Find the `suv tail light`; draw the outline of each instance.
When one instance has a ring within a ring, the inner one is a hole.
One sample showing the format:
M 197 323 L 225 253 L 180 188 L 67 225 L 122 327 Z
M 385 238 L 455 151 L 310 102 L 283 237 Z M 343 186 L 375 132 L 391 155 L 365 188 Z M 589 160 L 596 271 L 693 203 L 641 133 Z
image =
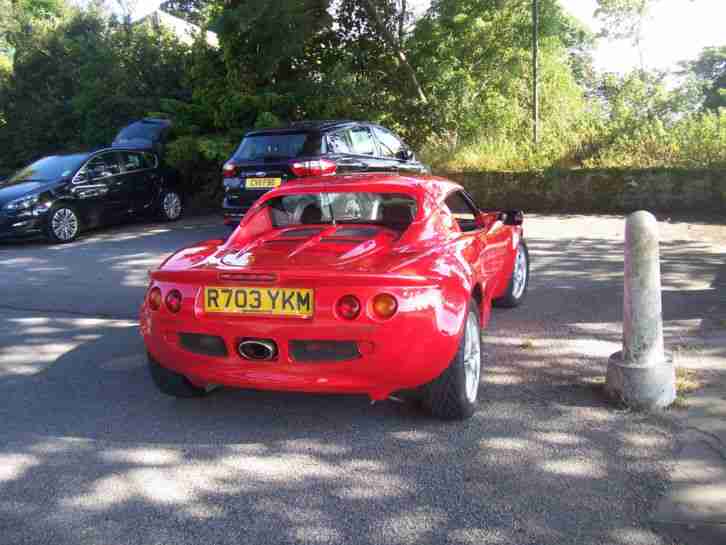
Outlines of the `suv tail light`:
M 331 175 L 336 173 L 337 167 L 336 163 L 332 161 L 324 159 L 317 159 L 319 160 L 299 161 L 291 162 L 290 167 L 295 176 L 300 177 Z
M 237 167 L 234 163 L 228 162 L 226 163 L 225 163 L 222 169 L 222 173 L 224 178 L 226 178 L 235 177 L 237 173 Z

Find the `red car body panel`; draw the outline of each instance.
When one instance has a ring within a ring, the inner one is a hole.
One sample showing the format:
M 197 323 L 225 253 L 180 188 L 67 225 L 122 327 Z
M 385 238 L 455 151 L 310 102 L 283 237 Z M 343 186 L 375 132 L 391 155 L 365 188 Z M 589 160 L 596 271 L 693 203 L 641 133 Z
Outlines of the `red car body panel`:
M 164 306 L 152 311 L 146 297 L 141 310 L 141 331 L 149 354 L 163 366 L 186 376 L 195 386 L 220 385 L 253 389 L 366 394 L 375 400 L 385 399 L 396 391 L 414 388 L 433 380 L 447 367 L 457 351 L 471 297 L 479 301 L 482 328 L 487 324 L 493 299 L 504 295 L 511 277 L 517 246 L 523 234 L 522 225 L 503 225 L 498 212 L 480 213 L 475 231 L 461 232 L 456 219 L 444 204 L 447 195 L 462 188 L 443 178 L 364 174 L 292 181 L 266 194 L 253 206 L 227 241 L 207 241 L 173 254 L 151 276 L 150 288 L 159 287 L 164 297 L 174 288 L 182 292 L 182 309 L 174 314 Z M 306 238 L 279 238 L 284 229 L 274 229 L 265 203 L 281 195 L 329 192 L 363 192 L 404 194 L 416 199 L 417 215 L 402 235 L 381 226 L 373 237 L 362 239 L 335 238 L 340 225 L 324 225 L 321 234 Z M 264 286 L 314 289 L 314 311 L 311 317 L 281 317 L 265 315 L 205 313 L 202 300 L 203 286 L 246 286 L 255 281 Z M 356 359 L 318 363 L 296 361 L 290 351 L 291 341 L 355 341 L 360 355 Z M 227 356 L 207 356 L 189 352 L 180 342 L 180 332 L 222 337 L 227 349 Z M 273 339 L 279 350 L 274 361 L 246 361 L 236 349 L 243 338 Z M 378 319 L 371 309 L 371 299 L 382 292 L 395 296 L 399 306 L 395 314 L 387 320 Z M 363 308 L 357 319 L 347 320 L 337 315 L 336 302 L 349 293 L 359 298 Z M 244 261 L 233 266 L 222 262 L 227 255 L 243 255 Z

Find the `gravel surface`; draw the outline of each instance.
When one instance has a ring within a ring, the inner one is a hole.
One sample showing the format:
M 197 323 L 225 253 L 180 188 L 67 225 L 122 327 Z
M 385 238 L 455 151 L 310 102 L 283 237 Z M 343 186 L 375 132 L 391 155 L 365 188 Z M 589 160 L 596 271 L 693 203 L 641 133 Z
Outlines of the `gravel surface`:
M 440 423 L 407 406 L 389 402 L 372 405 L 364 398 L 223 390 L 201 400 L 173 400 L 160 395 L 149 380 L 135 320 L 146 282 L 146 271 L 176 247 L 229 233 L 215 218 L 199 218 L 172 225 L 126 225 L 94 233 L 71 245 L 57 247 L 38 243 L 0 245 L 0 540 L 0 544 L 221 544 L 225 543 L 466 544 L 671 544 L 675 541 L 648 523 L 648 513 L 665 489 L 676 446 L 676 424 L 669 416 L 649 417 L 612 408 L 601 397 L 601 381 L 608 355 L 618 349 L 622 290 L 622 219 L 613 217 L 529 217 L 527 230 L 533 262 L 531 291 L 523 308 L 496 311 L 486 335 L 486 370 L 482 377 L 479 412 L 465 423 Z M 688 238 L 688 228 L 667 224 L 663 243 L 664 307 L 668 344 L 685 342 L 718 327 L 725 304 L 713 300 L 713 283 L 725 277 L 720 242 Z

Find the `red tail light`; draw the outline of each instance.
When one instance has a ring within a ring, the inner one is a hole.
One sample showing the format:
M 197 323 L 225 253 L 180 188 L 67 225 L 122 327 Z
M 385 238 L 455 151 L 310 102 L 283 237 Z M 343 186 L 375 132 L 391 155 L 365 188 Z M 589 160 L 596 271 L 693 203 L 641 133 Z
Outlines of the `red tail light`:
M 157 287 L 156 287 L 149 291 L 148 298 L 148 303 L 150 308 L 155 311 L 161 307 L 162 297 L 161 290 Z
M 180 311 L 182 303 L 182 295 L 178 290 L 174 289 L 168 293 L 165 299 L 166 305 L 169 311 L 173 313 L 177 313 Z
M 319 160 L 302 161 L 298 161 L 290 163 L 290 167 L 295 176 L 300 177 L 331 175 L 336 173 L 337 167 L 335 162 L 324 159 L 317 159 Z
M 226 178 L 235 177 L 237 174 L 237 167 L 234 163 L 228 162 L 224 164 L 222 171 L 223 177 Z
M 338 300 L 336 307 L 337 312 L 339 316 L 345 319 L 350 320 L 357 318 L 360 313 L 361 307 L 359 300 L 354 295 L 346 295 Z

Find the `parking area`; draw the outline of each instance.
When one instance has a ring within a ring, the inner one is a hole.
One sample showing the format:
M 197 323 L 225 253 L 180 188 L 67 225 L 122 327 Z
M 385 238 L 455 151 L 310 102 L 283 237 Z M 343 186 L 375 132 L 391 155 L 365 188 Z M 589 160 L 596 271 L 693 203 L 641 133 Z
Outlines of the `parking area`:
M 622 300 L 623 218 L 612 216 L 529 216 L 525 224 L 533 265 L 528 301 L 516 310 L 496 310 L 485 336 L 486 358 L 480 389 L 480 407 L 473 420 L 444 424 L 395 401 L 371 405 L 366 398 L 223 390 L 200 400 L 174 400 L 158 394 L 146 372 L 144 350 L 135 319 L 147 282 L 147 272 L 174 249 L 205 239 L 226 237 L 230 231 L 217 217 L 192 218 L 175 224 L 131 224 L 92 233 L 71 244 L 54 247 L 41 242 L 0 243 L 0 544 L 294 543 L 403 544 L 676 544 L 668 527 L 654 523 L 652 513 L 669 483 L 684 424 L 677 414 L 650 416 L 614 409 L 601 395 L 601 381 L 609 355 L 619 349 Z M 695 368 L 704 384 L 726 382 L 718 363 L 726 357 L 726 227 L 702 222 L 661 222 L 664 320 L 667 346 L 676 350 L 680 364 Z

